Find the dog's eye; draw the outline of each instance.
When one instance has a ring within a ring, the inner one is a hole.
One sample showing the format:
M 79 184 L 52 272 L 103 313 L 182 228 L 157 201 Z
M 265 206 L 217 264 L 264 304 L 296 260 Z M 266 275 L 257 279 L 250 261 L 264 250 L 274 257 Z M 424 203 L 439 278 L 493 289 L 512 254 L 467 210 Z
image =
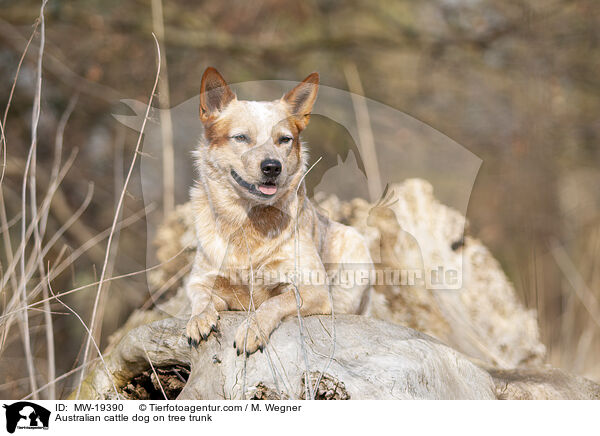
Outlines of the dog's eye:
M 250 142 L 250 138 L 248 138 L 248 135 L 243 135 L 245 134 L 241 133 L 238 135 L 234 135 L 230 138 L 237 142 Z
M 249 142 L 249 139 L 247 135 L 243 134 L 240 134 L 232 136 L 232 140 L 233 139 L 238 142 Z
M 289 143 L 294 139 L 290 136 L 281 136 L 279 139 L 279 143 L 282 144 L 287 144 Z

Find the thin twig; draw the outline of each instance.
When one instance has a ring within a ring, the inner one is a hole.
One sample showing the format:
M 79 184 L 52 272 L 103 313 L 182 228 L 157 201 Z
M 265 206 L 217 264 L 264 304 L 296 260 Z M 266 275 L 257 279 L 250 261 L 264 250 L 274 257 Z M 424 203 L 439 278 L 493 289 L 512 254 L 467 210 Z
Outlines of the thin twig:
M 60 119 L 55 137 L 55 141 L 54 160 L 52 166 L 50 178 L 51 181 L 57 180 L 57 178 L 60 168 L 60 164 L 62 160 L 62 155 L 64 135 L 65 128 L 76 105 L 78 98 L 78 94 L 75 94 L 70 100 Z M 46 233 L 45 232 L 47 221 L 47 214 L 40 222 L 40 231 L 42 235 Z
M 88 336 L 91 337 L 92 335 L 91 331 L 82 319 L 77 312 L 55 295 L 52 289 L 50 281 L 48 281 L 48 285 L 50 292 L 56 300 L 76 316 L 86 331 Z M 113 379 L 112 375 L 107 366 L 103 356 L 95 340 L 91 338 L 93 344 L 103 365 L 107 375 L 110 380 L 114 390 L 117 399 L 119 398 L 119 394 L 116 386 Z M 85 363 L 80 366 L 84 367 Z M 80 386 L 78 390 L 79 393 Z
M 52 167 L 48 192 L 53 191 L 54 184 L 58 178 L 62 156 L 64 132 L 67 123 L 77 101 L 76 95 L 69 103 L 60 120 L 57 130 L 55 142 L 54 161 Z M 50 301 L 44 303 L 45 315 L 48 370 L 48 380 L 56 379 L 54 335 L 52 317 L 52 313 L 50 309 Z M 48 216 L 48 210 L 41 217 L 39 225 L 39 233 L 36 225 L 34 228 L 34 234 L 36 246 L 36 252 L 38 256 L 38 269 L 41 278 L 43 297 L 49 298 L 48 289 L 45 284 L 43 262 L 44 256 L 41 252 L 41 244 L 45 233 Z M 56 397 L 55 385 L 53 384 L 48 387 L 47 398 L 55 401 Z M 36 184 L 34 177 L 30 189 L 35 190 Z M 34 196 L 32 196 L 32 207 L 36 207 L 36 201 Z M 33 216 L 33 221 L 37 220 L 37 217 Z
M 63 63 L 62 59 L 66 57 L 61 55 L 55 56 L 50 52 L 45 54 L 45 69 L 53 75 L 61 82 L 69 87 L 74 88 L 77 92 L 84 93 L 107 102 L 112 103 L 119 98 L 119 92 L 112 88 L 81 76 L 76 73 Z M 6 42 L 12 45 L 16 50 L 20 50 L 21 42 L 27 40 L 21 34 L 18 28 L 0 17 L 0 34 Z
M 78 371 L 83 369 L 85 367 L 82 365 L 80 365 L 48 382 L 48 383 L 38 388 L 37 392 L 41 392 L 45 389 L 52 385 L 56 384 L 57 382 L 62 380 L 75 373 Z M 26 400 L 32 397 L 35 393 L 33 392 L 20 399 L 22 400 Z M 92 364 L 95 361 L 90 361 L 89 363 L 88 361 L 88 366 Z
M 60 259 L 64 250 L 62 250 L 51 270 L 50 280 L 52 280 L 57 276 L 89 249 L 97 244 L 104 238 L 108 237 L 109 229 L 107 229 L 78 248 L 64 261 L 60 263 Z M 43 299 L 25 306 L 22 305 L 15 309 L 18 304 L 19 295 L 16 292 L 9 305 L 9 312 L 5 312 L 0 318 L 0 325 L 2 325 L 2 336 L 0 344 L 0 356 L 4 348 L 4 344 L 12 322 L 13 316 L 19 313 L 37 305 L 42 304 L 54 298 Z M 132 224 L 145 214 L 148 209 L 148 207 L 141 211 L 143 214 L 139 212 L 123 221 L 122 226 L 125 227 Z M 30 297 L 34 298 L 39 292 L 41 285 L 37 285 L 30 293 Z M 97 282 L 86 286 L 87 287 L 96 286 Z M 66 292 L 61 295 L 66 295 L 73 292 Z M 76 289 L 81 290 L 82 288 Z
M 161 129 L 162 145 L 163 204 L 163 216 L 165 216 L 174 209 L 175 200 L 174 185 L 175 187 L 174 174 L 174 161 L 173 128 L 170 107 L 170 96 L 166 49 L 164 44 L 165 38 L 163 7 L 162 0 L 152 0 L 152 18 L 153 28 L 159 42 L 160 49 L 163 52 L 161 68 L 163 77 L 159 82 L 160 124 Z
M 150 308 L 162 295 L 170 289 L 172 285 L 178 281 L 190 271 L 192 265 L 191 263 L 181 268 L 174 274 L 157 290 L 152 292 L 151 295 L 141 307 L 140 310 L 146 310 Z
M 170 400 L 168 399 L 159 378 L 157 373 L 151 360 L 144 344 L 142 342 L 142 346 L 146 355 L 146 357 L 149 363 L 153 373 L 156 378 L 162 393 L 165 400 Z
M 148 268 L 105 279 L 106 282 L 127 278 L 146 273 L 161 267 L 174 259 L 189 247 L 185 247 L 172 257 L 166 261 L 160 263 Z M 57 275 L 59 274 L 78 257 L 89 248 L 89 245 L 97 243 L 99 241 L 90 241 L 90 244 L 85 247 L 80 247 L 77 252 L 71 255 L 68 262 L 52 268 L 52 274 Z M 46 300 L 40 300 L 23 307 L 19 308 L 13 311 L 0 316 L 0 321 L 13 315 L 19 312 L 41 304 Z M 100 281 L 98 281 L 57 294 L 58 297 L 68 295 L 98 285 Z M 109 230 L 105 230 L 99 237 L 102 236 L 102 239 L 108 235 Z M 130 221 L 127 225 L 131 224 L 135 220 L 131 220 L 131 218 L 135 218 L 140 219 L 137 217 L 129 217 Z M 54 299 L 54 297 L 50 297 L 48 300 Z M 125 220 L 123 226 L 125 228 Z
M 600 328 L 600 306 L 592 291 L 587 285 L 579 273 L 565 250 L 557 241 L 553 241 L 551 245 L 551 252 L 557 264 L 574 291 L 576 295 L 596 325 Z
M 354 63 L 349 63 L 344 66 L 344 71 L 350 92 L 355 114 L 360 145 L 360 150 L 365 169 L 370 200 L 372 202 L 376 201 L 382 191 L 383 186 L 380 173 L 368 108 L 358 70 Z
M 321 161 L 322 157 L 319 157 L 315 163 L 303 174 L 296 188 L 295 195 L 297 203 L 296 208 L 296 214 L 294 226 L 294 241 L 295 245 L 294 260 L 294 280 L 293 287 L 295 294 L 297 306 L 297 315 L 299 323 L 300 343 L 306 368 L 305 379 L 305 385 L 306 389 L 305 398 L 313 399 L 313 394 L 309 376 L 310 371 L 309 369 L 308 356 L 304 336 L 303 318 L 300 311 L 302 304 L 301 296 L 298 289 L 298 272 L 299 250 L 298 225 L 300 210 L 300 205 L 298 199 L 298 192 L 304 181 L 307 174 Z
M 333 291 L 331 286 L 328 286 L 328 291 L 331 310 L 332 346 L 332 350 L 328 360 L 324 368 L 317 379 L 315 386 L 315 393 L 317 392 L 322 378 L 324 374 L 328 371 L 329 367 L 333 361 L 336 349 L 337 341 L 337 336 L 335 319 L 335 315 L 333 297 Z
M 243 366 L 242 389 L 242 399 L 246 400 L 246 390 L 247 368 L 247 358 L 248 358 L 246 349 L 251 317 L 251 310 L 254 315 L 256 311 L 253 298 L 254 284 L 254 279 L 252 259 L 246 236 L 245 229 L 241 227 L 247 250 L 249 266 L 250 266 L 250 289 L 249 287 L 250 298 L 248 306 L 246 321 L 246 328 L 243 349 L 243 355 L 244 361 Z M 259 330 L 258 324 L 254 316 L 256 327 Z
M 243 234 L 248 256 L 248 260 L 250 268 L 250 299 L 247 313 L 246 324 L 246 333 L 244 341 L 244 347 L 243 351 L 244 359 L 243 371 L 242 390 L 242 399 L 246 399 L 247 362 L 246 346 L 251 316 L 254 320 L 254 323 L 258 332 L 265 344 L 268 344 L 268 338 L 265 333 L 260 327 L 257 321 L 255 304 L 253 298 L 254 283 L 253 264 L 251 254 L 244 227 L 241 228 Z M 267 348 L 266 353 L 267 361 L 272 374 L 275 388 L 279 394 L 280 391 L 279 383 L 277 377 L 277 372 L 273 364 L 270 354 Z
M 1 140 L 3 155 L 2 171 L 0 174 L 0 184 L 1 186 L 4 176 L 4 172 L 6 165 L 6 146 L 5 129 L 8 113 L 11 105 L 14 92 L 16 85 L 20 72 L 22 64 L 27 53 L 30 45 L 36 33 L 39 23 L 38 19 L 34 24 L 34 28 L 30 37 L 27 42 L 17 66 L 14 79 L 9 94 L 9 96 L 5 110 L 3 115 L 2 124 Z
M 32 215 L 36 213 L 37 207 L 35 197 L 35 181 L 36 161 L 37 139 L 37 129 L 40 115 L 41 103 L 42 64 L 45 41 L 45 30 L 44 9 L 48 0 L 43 0 L 41 5 L 39 17 L 40 23 L 40 45 L 38 53 L 37 66 L 36 88 L 34 99 L 32 114 L 31 144 L 29 151 L 23 178 L 22 191 L 22 208 L 21 212 L 22 216 L 21 235 L 23 243 L 26 231 L 26 216 L 27 201 L 26 203 L 27 179 L 31 169 Z M 29 323 L 27 311 L 24 311 L 21 317 L 22 331 L 27 368 L 30 376 L 30 386 L 32 391 L 37 390 L 37 384 L 35 378 L 35 367 L 31 347 L 31 342 L 29 334 Z M 21 258 L 21 275 L 22 281 L 20 293 L 22 304 L 27 304 L 27 296 L 25 274 L 25 266 L 24 255 Z M 39 399 L 36 393 L 33 399 Z M 37 224 L 35 224 L 33 229 L 37 229 Z M 33 216 L 31 221 L 35 222 Z
M 12 226 L 13 227 L 16 223 L 20 222 L 21 217 L 20 213 L 18 213 L 9 220 L 6 221 L 6 226 L 2 226 L 0 229 L 0 232 L 8 232 Z
M 27 228 L 25 238 L 21 237 L 21 242 L 17 250 L 16 255 L 13 259 L 13 261 L 9 263 L 6 273 L 12 275 L 17 267 L 24 258 L 27 243 L 31 235 L 32 235 L 34 226 L 39 222 L 33 219 Z M 71 158 L 63 165 L 63 169 L 59 175 L 53 189 L 48 192 L 45 199 L 43 201 L 38 214 L 37 212 L 37 217 L 43 216 L 46 211 L 50 206 L 51 200 L 58 185 L 74 161 L 75 157 L 73 153 Z M 7 282 L 7 278 L 3 278 L 1 287 L 5 286 Z M 28 262 L 26 271 L 30 271 L 32 262 Z M 30 260 L 34 260 L 32 256 Z M 20 283 L 19 287 L 23 285 Z
M 156 45 L 158 62 L 156 75 L 153 87 L 150 95 L 148 104 L 132 160 L 117 206 L 111 230 L 107 244 L 106 253 L 100 278 L 92 313 L 91 325 L 93 329 L 96 325 L 97 313 L 108 263 L 113 236 L 117 225 L 117 218 L 122 207 L 124 199 L 135 165 L 142 141 L 148 117 L 159 80 L 161 59 L 160 49 L 156 35 L 152 34 Z M 83 364 L 87 363 L 91 339 L 89 335 L 84 350 Z M 82 371 L 80 381 L 82 383 L 86 372 Z M 81 383 L 80 383 L 78 389 L 76 398 L 79 398 Z

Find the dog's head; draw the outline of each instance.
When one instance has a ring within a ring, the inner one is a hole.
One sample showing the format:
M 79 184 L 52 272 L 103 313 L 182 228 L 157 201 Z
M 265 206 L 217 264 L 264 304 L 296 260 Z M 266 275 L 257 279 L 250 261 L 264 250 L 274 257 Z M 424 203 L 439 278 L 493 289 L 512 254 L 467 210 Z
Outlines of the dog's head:
M 307 126 L 312 108 L 317 96 L 319 77 L 317 73 L 312 73 L 302 82 L 277 101 L 246 101 L 238 100 L 221 75 L 213 68 L 209 68 L 204 72 L 201 83 L 200 104 L 200 118 L 204 125 L 206 141 L 203 157 L 203 164 L 209 165 L 211 179 L 234 191 L 239 196 L 254 202 L 265 204 L 272 204 L 292 189 L 296 189 L 306 165 L 306 153 L 300 141 L 300 133 Z

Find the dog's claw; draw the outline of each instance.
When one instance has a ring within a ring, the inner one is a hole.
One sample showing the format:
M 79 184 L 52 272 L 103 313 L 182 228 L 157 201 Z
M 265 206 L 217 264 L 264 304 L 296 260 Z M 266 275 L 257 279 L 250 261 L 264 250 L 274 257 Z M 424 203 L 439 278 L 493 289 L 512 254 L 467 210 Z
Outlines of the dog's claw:
M 191 339 L 191 344 L 197 347 L 203 341 L 207 341 L 212 331 L 217 331 L 217 319 L 218 315 L 214 307 L 212 310 L 208 309 L 201 313 L 191 317 L 186 326 L 186 336 Z
M 193 346 L 195 348 L 197 348 L 200 342 L 190 337 L 187 337 L 187 342 L 189 347 L 191 348 Z
M 262 333 L 256 321 L 252 321 L 249 327 L 247 323 L 243 323 L 239 326 L 235 336 L 234 345 L 239 351 L 238 355 L 244 354 L 248 357 L 259 350 L 263 352 L 266 345 L 266 337 L 268 337 L 270 330 Z

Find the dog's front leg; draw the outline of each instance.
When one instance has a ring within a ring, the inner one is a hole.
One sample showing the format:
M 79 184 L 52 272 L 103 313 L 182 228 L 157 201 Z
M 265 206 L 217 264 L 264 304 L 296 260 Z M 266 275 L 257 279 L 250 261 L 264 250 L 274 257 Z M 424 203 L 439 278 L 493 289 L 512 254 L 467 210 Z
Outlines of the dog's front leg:
M 201 276 L 192 276 L 186 286 L 186 292 L 191 304 L 191 317 L 186 326 L 186 335 L 189 344 L 197 347 L 201 340 L 206 340 L 212 331 L 217 331 L 218 311 L 226 310 L 228 305 L 220 298 L 213 294 L 213 287 L 217 278 L 212 274 L 206 274 Z
M 258 350 L 262 351 L 266 345 L 270 335 L 285 317 L 295 315 L 299 312 L 302 317 L 317 314 L 331 314 L 331 308 L 327 284 L 313 284 L 300 281 L 297 288 L 291 283 L 280 283 L 281 293 L 264 301 L 249 318 L 240 325 L 236 333 L 234 344 L 238 355 L 245 353 L 248 356 Z M 317 271 L 324 275 L 326 270 L 318 259 L 306 271 Z M 304 277 L 310 277 L 314 276 L 305 274 Z

